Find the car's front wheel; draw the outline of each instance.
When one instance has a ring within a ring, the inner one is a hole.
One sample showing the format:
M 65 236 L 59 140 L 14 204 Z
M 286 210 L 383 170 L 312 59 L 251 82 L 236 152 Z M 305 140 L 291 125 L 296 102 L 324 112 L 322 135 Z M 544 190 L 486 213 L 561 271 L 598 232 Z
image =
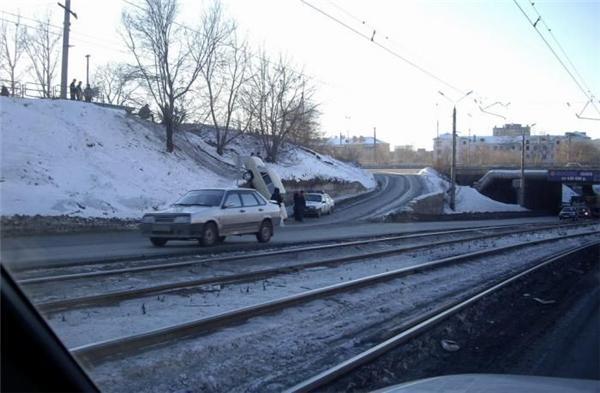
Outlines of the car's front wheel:
M 204 246 L 211 246 L 215 244 L 219 240 L 218 229 L 214 223 L 210 222 L 210 223 L 205 224 L 202 232 L 202 237 L 199 239 L 201 244 Z
M 151 243 L 155 246 L 160 247 L 161 247 L 165 246 L 168 240 L 169 239 L 159 238 L 150 238 Z
M 269 241 L 273 234 L 273 229 L 272 225 L 268 220 L 264 220 L 261 224 L 258 232 L 256 235 L 258 241 L 262 243 L 265 243 Z

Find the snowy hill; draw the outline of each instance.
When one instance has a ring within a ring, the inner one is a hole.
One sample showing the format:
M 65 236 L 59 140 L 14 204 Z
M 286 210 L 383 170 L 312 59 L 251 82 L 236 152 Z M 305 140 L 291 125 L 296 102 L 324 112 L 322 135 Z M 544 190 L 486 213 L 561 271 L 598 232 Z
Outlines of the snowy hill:
M 32 100 L 0 97 L 1 168 L 0 179 L 0 210 L 2 215 L 24 214 L 59 215 L 65 214 L 89 217 L 138 217 L 145 211 L 161 208 L 191 188 L 231 186 L 236 184 L 237 171 L 229 158 L 214 157 L 203 148 L 213 148 L 191 133 L 179 133 L 175 139 L 176 151 L 170 155 L 164 151 L 164 132 L 162 127 L 145 122 L 124 112 L 81 102 L 53 100 Z M 295 166 L 284 160 L 281 169 L 284 178 L 333 177 L 347 181 L 359 181 L 369 188 L 375 185 L 372 176 L 359 169 L 336 162 L 333 170 L 324 171 L 322 162 L 314 157 L 302 157 L 303 151 L 297 148 L 288 155 L 299 154 Z
M 502 203 L 494 200 L 480 193 L 475 189 L 471 187 L 457 185 L 456 189 L 455 210 L 451 210 L 445 202 L 444 211 L 445 214 L 479 212 L 497 212 L 520 211 L 526 211 L 528 210 L 518 205 Z M 431 168 L 425 168 L 418 173 L 424 180 L 430 193 L 446 193 L 450 186 L 450 183 L 444 179 L 438 172 Z

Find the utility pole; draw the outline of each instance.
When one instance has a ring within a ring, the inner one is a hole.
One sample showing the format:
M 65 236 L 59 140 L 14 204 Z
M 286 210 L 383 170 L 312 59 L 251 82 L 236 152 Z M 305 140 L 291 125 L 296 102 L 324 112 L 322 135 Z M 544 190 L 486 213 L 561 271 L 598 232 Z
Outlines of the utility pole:
M 376 142 L 377 142 L 376 135 L 376 127 L 374 127 L 373 130 L 373 147 L 374 145 L 373 155 L 375 166 L 377 163 L 377 158 L 376 147 L 377 149 Z
M 456 130 L 456 105 L 454 105 L 453 110 L 453 117 L 452 140 L 452 150 L 451 173 L 450 198 L 449 205 L 450 209 L 455 210 L 456 173 L 456 139 L 457 135 Z
M 70 27 L 70 15 L 72 15 L 77 19 L 76 13 L 72 12 L 70 6 L 72 0 L 65 0 L 65 5 L 58 3 L 59 6 L 64 9 L 63 36 L 62 64 L 61 69 L 61 83 L 60 98 L 65 99 L 67 98 L 68 66 L 69 35 Z
M 88 53 L 86 56 L 85 54 L 86 60 L 86 87 L 89 86 L 89 60 L 90 56 Z
M 466 97 L 473 93 L 472 89 L 464 95 L 459 99 L 454 101 L 447 97 L 443 92 L 439 91 L 437 92 L 442 96 L 452 103 L 453 103 L 453 120 L 452 143 L 452 149 L 451 170 L 450 174 L 451 178 L 449 207 L 453 210 L 455 210 L 456 179 L 456 140 L 457 136 L 456 125 L 456 105 L 462 100 Z
M 521 171 L 520 178 L 521 176 L 520 193 L 520 199 L 519 204 L 524 207 L 525 205 L 525 175 L 524 171 L 525 159 L 525 132 L 523 128 L 522 133 L 522 137 L 521 160 Z
M 526 148 L 525 131 L 527 129 L 532 130 L 530 129 L 537 124 L 535 123 L 531 124 L 526 127 L 522 128 L 522 135 L 521 158 L 521 162 L 520 187 L 519 204 L 523 207 L 525 207 L 525 201 L 526 203 L 525 194 L 525 152 Z M 529 134 L 531 135 L 531 130 Z

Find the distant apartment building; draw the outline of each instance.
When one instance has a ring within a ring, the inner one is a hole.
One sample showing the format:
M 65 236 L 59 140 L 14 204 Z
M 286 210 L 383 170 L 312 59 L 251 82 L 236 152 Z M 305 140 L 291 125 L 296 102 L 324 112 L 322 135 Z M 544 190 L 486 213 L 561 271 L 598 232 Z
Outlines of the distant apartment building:
M 510 123 L 500 127 L 493 127 L 493 136 L 502 137 L 520 137 L 523 135 L 530 136 L 530 126 L 524 126 L 520 124 L 516 124 Z
M 507 124 L 502 127 L 494 127 L 492 136 L 479 135 L 463 136 L 457 136 L 456 144 L 457 164 L 463 166 L 495 165 L 516 166 L 520 164 L 523 134 L 525 137 L 525 161 L 530 165 L 549 166 L 563 164 L 573 161 L 581 161 L 586 162 L 594 159 L 593 149 L 597 149 L 585 132 L 568 132 L 563 135 L 531 135 L 530 128 L 519 124 Z M 451 159 L 452 145 L 452 133 L 445 133 L 434 139 L 434 148 L 433 157 L 434 163 L 440 164 L 449 163 Z
M 347 137 L 340 136 L 327 139 L 327 147 L 330 152 L 335 158 L 358 163 L 362 165 L 375 165 L 389 163 L 391 155 L 390 150 L 390 144 L 384 141 L 370 137 L 359 136 Z

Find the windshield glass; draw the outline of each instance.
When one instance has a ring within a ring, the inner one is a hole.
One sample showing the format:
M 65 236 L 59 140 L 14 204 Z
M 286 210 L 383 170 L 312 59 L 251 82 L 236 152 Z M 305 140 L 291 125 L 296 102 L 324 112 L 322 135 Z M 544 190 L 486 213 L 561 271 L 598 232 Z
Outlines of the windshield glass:
M 200 190 L 196 191 L 191 191 L 186 194 L 173 205 L 186 206 L 196 205 L 199 206 L 219 206 L 221 202 L 224 192 L 223 190 Z
M 600 0 L 0 0 L 0 260 L 51 330 L 104 393 L 191 393 L 368 392 L 418 378 L 461 373 L 557 376 L 600 381 L 600 100 Z M 19 359 L 51 365 L 44 351 L 25 347 L 42 336 L 20 337 L 24 329 L 6 329 L 4 303 L 2 296 L 1 391 L 89 391 L 43 385 L 43 377 L 23 377 L 30 367 L 6 358 L 5 342 L 17 344 Z M 40 388 L 5 388 L 4 378 L 40 381 Z

